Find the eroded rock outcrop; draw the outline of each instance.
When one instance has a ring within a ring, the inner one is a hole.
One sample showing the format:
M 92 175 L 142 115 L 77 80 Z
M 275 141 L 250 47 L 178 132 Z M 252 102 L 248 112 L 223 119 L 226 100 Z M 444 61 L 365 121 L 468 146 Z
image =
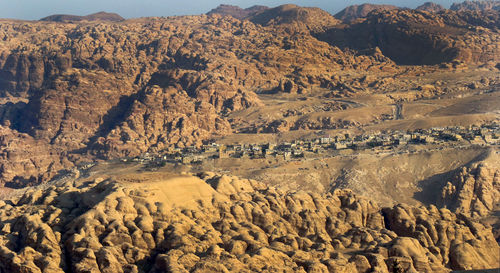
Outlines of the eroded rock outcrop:
M 163 272 L 167 271 L 196 272 L 216 271 L 221 272 L 332 272 L 366 272 L 373 269 L 379 272 L 447 272 L 451 269 L 476 269 L 498 267 L 498 245 L 492 236 L 491 229 L 444 209 L 439 210 L 434 207 L 412 207 L 400 205 L 382 210 L 373 203 L 358 197 L 348 190 L 337 191 L 333 194 L 321 195 L 304 192 L 283 192 L 251 180 L 243 180 L 230 176 L 205 173 L 199 177 L 185 177 L 182 183 L 169 179 L 150 183 L 139 178 L 134 183 L 111 179 L 75 180 L 68 176 L 67 181 L 41 189 L 28 190 L 23 196 L 0 202 L 0 269 L 9 272 L 64 272 L 70 270 L 74 272 Z M 166 188 L 170 197 L 186 193 L 198 201 L 187 205 L 177 204 L 162 194 Z M 200 191 L 184 191 L 182 184 Z
M 375 11 L 369 14 L 365 20 L 352 24 L 346 28 L 333 28 L 326 32 L 316 34 L 319 39 L 326 41 L 341 48 L 354 48 L 361 51 L 366 49 L 378 47 L 383 54 L 399 64 L 437 64 L 460 60 L 467 63 L 498 62 L 499 53 L 497 27 L 498 29 L 498 11 L 471 12 L 467 11 L 448 11 L 437 14 L 415 10 L 390 10 L 388 11 Z M 478 42 L 484 38 L 483 42 Z
M 500 170 L 495 166 L 491 166 L 481 163 L 474 166 L 462 168 L 458 174 L 443 188 L 440 202 L 456 213 L 462 213 L 471 217 L 483 217 L 492 212 L 500 199 Z
M 49 146 L 45 145 L 43 141 L 36 140 L 28 134 L 20 133 L 7 127 L 0 126 L 0 177 L 2 181 L 9 181 L 11 187 L 20 187 L 40 184 L 43 181 L 45 181 L 54 176 L 60 169 L 72 166 L 72 163 L 66 159 L 62 159 L 61 152 Z
M 177 147 L 201 146 L 203 140 L 219 135 L 229 134 L 231 130 L 229 123 L 218 116 L 216 110 L 213 105 L 207 102 L 200 102 L 190 97 L 185 93 L 171 87 L 164 89 L 157 87 L 152 87 L 139 94 L 137 99 L 130 105 L 130 109 L 125 113 L 126 118 L 104 137 L 98 138 L 92 147 L 93 152 L 105 157 L 135 156 L 148 151 L 161 151 L 173 147 L 175 142 Z

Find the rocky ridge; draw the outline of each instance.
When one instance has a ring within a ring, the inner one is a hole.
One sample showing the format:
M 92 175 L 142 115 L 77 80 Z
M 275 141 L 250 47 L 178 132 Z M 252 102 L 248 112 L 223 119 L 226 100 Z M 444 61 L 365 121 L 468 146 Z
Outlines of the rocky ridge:
M 304 192 L 283 192 L 251 180 L 242 180 L 235 177 L 205 173 L 198 175 L 202 179 L 187 176 L 180 182 L 174 182 L 181 178 L 164 179 L 150 184 L 147 180 L 125 178 L 79 178 L 75 172 L 55 184 L 29 190 L 23 194 L 0 202 L 0 272 L 7 272 L 135 272 L 204 272 L 208 271 L 227 272 L 329 272 L 333 271 L 348 272 L 448 272 L 452 270 L 477 269 L 499 267 L 499 247 L 489 228 L 472 220 L 466 216 L 433 206 L 425 207 L 413 207 L 401 205 L 383 209 L 347 190 L 340 190 L 331 194 L 321 195 Z M 175 192 L 189 185 L 201 190 L 191 205 L 173 202 L 161 197 L 162 188 L 169 188 L 163 193 L 173 196 L 181 194 Z M 150 178 L 155 174 L 142 174 Z
M 269 7 L 256 5 L 245 9 L 238 7 L 239 6 L 221 4 L 218 7 L 213 9 L 207 13 L 207 15 L 211 15 L 218 14 L 224 16 L 231 16 L 238 19 L 244 19 L 254 14 L 269 9 L 267 8 Z
M 437 12 L 444 11 L 445 9 L 444 7 L 438 4 L 431 2 L 427 2 L 417 7 L 416 10 L 420 10 L 430 12 Z
M 126 19 L 115 13 L 100 12 L 96 13 L 84 16 L 71 15 L 61 14 L 53 15 L 42 18 L 40 21 L 65 22 L 89 21 L 109 21 L 116 22 L 123 21 Z
M 344 22 L 348 23 L 353 21 L 357 19 L 366 17 L 370 12 L 378 10 L 379 11 L 399 9 L 400 8 L 392 5 L 385 5 L 365 4 L 360 5 L 354 5 L 347 7 L 338 13 L 334 15 L 334 17 Z
M 214 15 L 216 14 L 224 16 L 228 15 L 241 20 L 248 20 L 254 23 L 265 27 L 266 26 L 279 27 L 290 33 L 308 31 L 306 30 L 320 31 L 339 24 L 340 22 L 327 12 L 318 8 L 308 7 L 302 7 L 292 4 L 286 4 L 274 8 L 270 8 L 263 6 L 254 6 L 244 9 L 236 6 L 226 5 L 221 5 L 207 13 L 207 15 Z
M 177 143 L 177 147 L 185 147 L 192 145 L 201 146 L 202 140 L 210 138 L 213 130 L 220 134 L 229 134 L 231 130 L 230 124 L 218 115 L 213 105 L 207 102 L 197 102 L 184 93 L 179 93 L 177 89 L 172 87 L 164 89 L 156 87 L 145 89 L 132 104 L 125 120 L 115 129 L 111 130 L 106 138 L 102 137 L 98 138 L 92 148 L 95 152 L 108 151 L 111 157 L 131 156 L 148 152 L 158 152 L 171 147 L 172 143 Z
M 457 60 L 470 63 L 498 62 L 498 37 L 497 33 L 499 13 L 495 11 L 477 12 L 457 12 L 449 11 L 437 14 L 413 10 L 374 11 L 364 20 L 344 28 L 332 28 L 326 32 L 315 35 L 320 39 L 340 48 L 354 48 L 360 50 L 368 50 L 378 47 L 383 54 L 398 64 L 414 65 L 419 64 L 435 64 Z M 485 43 L 475 41 L 486 39 Z M 471 32 L 470 28 L 475 28 L 475 32 Z
M 315 31 L 321 31 L 325 29 L 339 24 L 340 22 L 327 12 L 317 8 L 310 8 L 300 7 L 296 5 L 289 4 L 285 5 L 282 5 L 275 8 L 265 10 L 248 17 L 247 19 L 256 24 L 264 26 L 281 26 L 288 29 L 291 28 L 295 30 L 300 30 L 305 29 Z
M 480 1 L 467 1 L 460 3 L 454 3 L 450 8 L 451 10 L 460 11 L 466 10 L 481 11 L 493 9 L 494 10 L 500 10 L 500 5 L 499 1 L 491 0 L 482 0 Z

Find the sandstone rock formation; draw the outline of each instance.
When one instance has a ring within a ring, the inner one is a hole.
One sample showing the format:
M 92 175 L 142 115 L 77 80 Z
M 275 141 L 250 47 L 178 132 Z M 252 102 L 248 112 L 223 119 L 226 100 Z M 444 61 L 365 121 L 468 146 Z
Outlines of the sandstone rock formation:
M 466 11 L 462 12 L 449 11 L 444 13 L 435 14 L 414 10 L 391 10 L 387 11 L 374 11 L 363 21 L 350 25 L 346 28 L 332 28 L 327 32 L 315 34 L 318 38 L 341 48 L 354 48 L 360 51 L 378 47 L 383 54 L 399 64 L 434 64 L 450 62 L 454 60 L 461 60 L 468 63 L 498 62 L 499 52 L 497 30 L 499 11 L 471 12 Z M 484 42 L 474 42 L 485 38 Z
M 253 123 L 242 130 L 238 120 L 228 118 L 232 113 L 264 105 L 257 94 L 276 94 L 305 95 L 316 89 L 326 90 L 322 96 L 339 99 L 372 92 L 392 92 L 400 87 L 392 84 L 398 75 L 424 73 L 426 68 L 398 66 L 398 64 L 436 64 L 445 61 L 444 67 L 451 70 L 471 64 L 487 64 L 493 67 L 499 62 L 498 12 L 481 13 L 449 11 L 438 14 L 406 10 L 374 11 L 365 19 L 347 26 L 326 12 L 316 8 L 305 8 L 294 5 L 284 5 L 270 9 L 258 7 L 249 8 L 245 20 L 220 15 L 225 10 L 239 10 L 225 6 L 207 15 L 166 18 L 145 18 L 114 22 L 28 22 L 4 20 L 0 22 L 0 105 L 0 122 L 14 134 L 26 134 L 45 149 L 34 148 L 28 144 L 18 146 L 32 154 L 45 151 L 46 164 L 60 167 L 101 158 L 106 159 L 199 144 L 214 137 L 239 132 L 275 132 L 298 130 L 347 128 L 387 120 L 387 108 L 361 121 L 351 118 L 315 114 L 319 106 L 285 112 L 274 118 Z M 14 168 L 15 164 L 5 163 L 1 172 L 13 174 L 2 176 L 1 185 L 22 174 L 23 167 Z M 404 96 L 412 99 L 442 95 L 446 91 L 437 88 Z M 320 113 L 347 109 L 351 106 L 334 102 L 322 104 Z M 64 164 L 50 163 L 55 154 L 67 158 Z M 37 177 L 50 177 L 47 173 L 43 167 Z M 371 78 L 364 72 L 377 74 Z M 385 73 L 379 80 L 378 73 Z
M 157 18 L 134 20 L 123 23 L 93 23 L 69 24 L 5 21 L 1 23 L 0 38 L 7 42 L 2 44 L 0 50 L 0 91 L 3 96 L 25 99 L 21 102 L 3 104 L 1 121 L 14 130 L 28 134 L 35 139 L 69 154 L 85 154 L 105 156 L 123 156 L 175 146 L 198 145 L 207 138 L 232 132 L 223 116 L 229 112 L 261 104 L 253 91 L 257 89 L 274 90 L 287 75 L 303 85 L 320 84 L 323 79 L 334 73 L 334 67 L 351 67 L 356 60 L 354 55 L 329 46 L 306 33 L 296 34 L 292 38 L 272 26 L 266 29 L 252 23 L 218 15 L 161 19 Z M 139 121 L 135 115 L 142 111 L 147 111 L 144 121 L 159 122 L 158 118 L 168 112 L 170 121 L 154 127 L 157 132 L 134 132 Z M 173 96 L 164 99 L 172 104 L 177 99 L 184 103 L 174 107 L 164 104 L 138 106 L 150 97 L 156 96 L 154 85 L 166 90 Z M 281 24 L 293 24 L 298 19 L 302 28 L 310 23 L 312 28 L 318 26 L 311 16 L 321 11 L 314 9 Z M 146 138 L 129 143 L 129 137 L 142 135 Z M 297 7 L 285 9 L 279 11 L 295 12 L 302 9 Z M 367 66 L 379 63 L 373 57 L 372 62 L 363 62 Z M 109 147 L 104 150 L 94 151 L 103 147 Z M 299 65 L 303 71 L 296 71 Z
M 214 136 L 211 134 L 227 134 L 231 132 L 230 124 L 218 116 L 214 106 L 207 102 L 197 102 L 185 93 L 180 93 L 173 87 L 163 89 L 156 87 L 152 87 L 139 94 L 137 99 L 131 105 L 126 114 L 127 118 L 115 129 L 111 130 L 106 138 L 100 137 L 92 147 L 93 151 L 107 158 L 113 157 L 136 155 L 149 151 L 161 151 L 172 147 L 175 142 L 177 147 L 200 146 L 203 139 L 207 139 Z
M 451 210 L 457 213 L 461 213 L 471 217 L 483 217 L 492 212 L 500 199 L 500 171 L 497 166 L 489 166 L 485 164 L 478 164 L 469 168 L 464 167 L 452 180 L 446 184 L 442 191 L 442 195 L 441 204 L 445 205 Z
M 499 247 L 488 228 L 462 215 L 457 215 L 446 209 L 439 210 L 435 207 L 412 207 L 400 205 L 382 210 L 374 204 L 345 190 L 322 196 L 305 192 L 283 192 L 255 181 L 203 172 L 199 177 L 184 177 L 180 184 L 176 178 L 159 180 L 153 183 L 146 180 L 87 178 L 79 179 L 69 176 L 52 185 L 27 191 L 23 195 L 0 202 L 0 272 L 194 272 L 369 272 L 448 272 L 451 270 L 492 268 L 499 266 Z M 166 196 L 181 195 L 198 201 L 188 204 L 176 203 Z M 183 190 L 183 185 L 203 189 L 203 193 Z
M 73 165 L 62 154 L 61 152 L 47 145 L 42 141 L 37 140 L 27 134 L 20 133 L 7 127 L 0 126 L 0 158 L 1 180 L 9 182 L 11 187 L 20 187 L 40 184 L 41 182 L 46 181 L 55 175 L 61 169 Z
M 96 166 L 91 162 L 201 146 L 206 141 L 235 133 L 294 133 L 299 131 L 326 134 L 323 130 L 344 129 L 396 121 L 404 115 L 423 115 L 408 103 L 421 98 L 444 98 L 438 108 L 426 101 L 426 112 L 450 119 L 454 109 L 471 108 L 470 115 L 487 112 L 498 120 L 495 93 L 500 81 L 496 68 L 500 60 L 498 10 L 429 12 L 437 7 L 428 4 L 417 11 L 365 5 L 345 10 L 342 21 L 319 9 L 287 5 L 271 8 L 257 6 L 246 9 L 223 5 L 206 15 L 165 18 L 144 18 L 127 20 L 102 13 L 84 17 L 56 16 L 36 22 L 0 20 L 0 216 L 0 272 L 360 272 L 443 272 L 500 267 L 499 234 L 484 220 L 497 210 L 500 188 L 498 165 L 468 165 L 442 189 L 439 183 L 437 204 L 427 206 L 393 205 L 384 208 L 346 189 L 334 189 L 346 185 L 365 194 L 375 187 L 396 192 L 416 192 L 415 179 L 382 179 L 394 173 L 428 177 L 432 166 L 421 168 L 416 163 L 426 160 L 429 165 L 442 161 L 441 153 L 417 155 L 414 162 L 402 156 L 381 160 L 378 151 L 368 163 L 373 173 L 351 167 L 367 157 L 349 158 L 350 172 L 339 169 L 339 177 L 308 172 L 331 184 L 324 184 L 302 177 L 317 192 L 287 191 L 252 180 L 202 171 L 202 164 L 193 167 L 197 176 L 144 170 L 147 166 L 113 159 Z M 458 71 L 472 65 L 470 78 L 458 79 L 460 92 L 435 79 L 438 72 L 449 78 L 460 78 Z M 291 161 L 296 174 L 280 173 L 293 188 L 301 182 L 289 178 L 303 174 L 306 167 Z M 312 160 L 307 167 L 337 168 L 333 160 Z M 461 159 L 447 165 L 466 165 L 465 148 Z M 2 191 L 4 185 L 14 188 L 37 185 L 26 189 Z M 396 163 L 411 165 L 404 173 Z M 391 165 L 391 171 L 373 162 Z M 179 164 L 171 169 L 187 169 Z

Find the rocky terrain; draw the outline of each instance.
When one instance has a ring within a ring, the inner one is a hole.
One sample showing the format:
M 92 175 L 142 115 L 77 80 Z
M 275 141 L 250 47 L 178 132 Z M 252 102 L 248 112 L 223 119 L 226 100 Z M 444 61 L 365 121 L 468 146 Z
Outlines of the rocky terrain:
M 369 50 L 373 48 L 379 48 L 382 54 L 399 64 L 414 65 L 420 65 L 424 64 L 431 65 L 455 61 L 462 61 L 468 63 L 482 63 L 490 61 L 498 62 L 498 46 L 490 46 L 495 44 L 498 38 L 496 34 L 499 24 L 498 12 L 489 11 L 481 12 L 448 12 L 437 14 L 412 10 L 391 10 L 371 13 L 364 21 L 342 28 L 333 28 L 324 33 L 317 34 L 318 38 L 341 48 L 355 48 L 359 50 Z M 470 27 L 479 28 L 490 34 L 477 36 L 468 31 Z M 477 43 L 473 42 L 480 36 L 486 41 Z M 461 37 L 460 43 L 456 37 Z
M 257 5 L 247 8 L 244 9 L 237 6 L 221 4 L 221 5 L 216 8 L 213 9 L 206 14 L 208 15 L 219 14 L 225 16 L 231 16 L 238 19 L 245 19 L 257 13 L 268 9 L 269 8 L 265 6 L 261 6 Z
M 374 11 L 364 20 L 346 26 L 329 14 L 317 8 L 304 8 L 293 5 L 286 5 L 275 8 L 259 10 L 243 20 L 216 14 L 184 17 L 135 19 L 117 23 L 107 22 L 68 23 L 1 21 L 0 38 L 5 42 L 0 45 L 0 93 L 4 96 L 0 119 L 6 129 L 3 133 L 7 139 L 19 133 L 26 134 L 26 139 L 15 145 L 4 143 L 0 148 L 6 155 L 23 148 L 25 154 L 36 154 L 29 141 L 43 142 L 47 152 L 25 163 L 4 162 L 0 173 L 3 183 L 18 181 L 44 181 L 60 167 L 100 158 L 106 159 L 199 144 L 206 140 L 238 132 L 239 120 L 227 117 L 232 113 L 264 105 L 262 94 L 283 94 L 337 98 L 350 97 L 383 91 L 391 93 L 414 86 L 402 95 L 412 100 L 446 94 L 452 91 L 418 82 L 427 80 L 416 75 L 429 71 L 424 67 L 406 67 L 401 64 L 440 64 L 447 71 L 482 64 L 494 70 L 500 56 L 496 26 L 498 11 L 489 17 L 463 12 L 436 14 L 407 10 Z M 272 132 L 302 129 L 322 129 L 337 128 L 330 124 L 337 121 L 332 119 L 319 121 L 318 125 L 309 125 L 310 121 L 302 119 L 297 125 L 280 125 L 283 121 L 270 120 L 261 124 L 256 120 L 251 121 L 255 130 Z M 476 89 L 494 86 L 498 78 L 477 78 Z M 340 103 L 340 108 L 325 108 L 330 114 L 353 106 Z M 30 166 L 53 166 L 40 168 L 40 174 L 23 171 Z M 385 119 L 382 107 L 376 119 L 366 120 L 367 124 Z M 399 81 L 395 76 L 414 77 L 411 83 Z M 357 127 L 359 123 L 345 121 L 342 128 Z M 299 118 L 307 112 L 298 111 L 286 114 Z M 371 71 L 372 75 L 359 75 L 357 71 Z M 425 90 L 416 96 L 411 94 L 419 90 Z
M 335 15 L 335 19 L 336 18 L 344 22 L 348 23 L 357 19 L 366 17 L 370 12 L 375 11 L 379 11 L 399 9 L 398 7 L 391 5 L 387 5 L 365 4 L 361 5 L 354 5 L 347 7 Z
M 327 12 L 317 8 L 304 8 L 296 5 L 288 4 L 289 5 L 284 5 L 257 13 L 247 18 L 247 19 L 256 24 L 264 26 L 273 26 L 279 29 L 283 27 L 285 32 L 303 32 L 304 30 L 321 31 L 339 24 L 340 22 Z
M 417 7 L 416 10 L 420 10 L 430 12 L 437 12 L 444 11 L 445 9 L 444 7 L 438 4 L 431 2 L 427 2 Z
M 127 173 L 123 174 L 110 177 L 101 177 L 95 174 L 85 178 L 74 173 L 44 188 L 35 188 L 0 202 L 0 271 L 5 272 L 255 272 L 415 272 L 447 272 L 451 270 L 477 269 L 498 267 L 500 249 L 488 227 L 471 220 L 468 216 L 432 206 L 413 207 L 402 205 L 381 209 L 377 205 L 346 190 L 339 190 L 325 196 L 304 192 L 284 192 L 255 181 L 204 172 L 198 176 L 170 176 L 159 173 Z
M 494 168 L 489 168 L 486 166 L 481 164 L 470 168 L 463 168 L 452 181 L 447 183 L 442 192 L 442 204 L 445 204 L 458 213 L 461 213 L 472 216 L 486 216 L 487 214 L 495 209 L 496 202 L 499 198 L 500 190 L 499 170 Z
M 467 1 L 460 3 L 455 3 L 449 8 L 452 10 L 471 10 L 475 11 L 482 10 L 490 10 L 488 9 L 499 10 L 500 8 L 500 3 L 497 1 L 491 0 L 488 0 L 484 1 Z
M 224 145 L 291 143 L 298 140 L 366 134 L 386 136 L 397 131 L 408 135 L 417 130 L 453 126 L 471 128 L 500 123 L 500 14 L 495 1 L 457 3 L 448 10 L 429 2 L 414 10 L 382 5 L 353 6 L 334 16 L 321 9 L 287 5 L 272 8 L 256 6 L 245 9 L 224 4 L 204 15 L 122 20 L 118 15 L 103 13 L 80 17 L 57 15 L 37 21 L 0 20 L 0 247 L 0 272 L 441 272 L 445 271 L 500 268 L 500 172 L 497 134 L 487 141 L 479 129 L 470 138 L 453 141 L 324 152 L 313 152 L 301 158 L 224 158 Z M 220 148 L 204 161 L 185 163 L 182 153 L 208 146 Z M 149 164 L 146 158 L 163 157 L 168 153 L 180 158 L 174 163 Z

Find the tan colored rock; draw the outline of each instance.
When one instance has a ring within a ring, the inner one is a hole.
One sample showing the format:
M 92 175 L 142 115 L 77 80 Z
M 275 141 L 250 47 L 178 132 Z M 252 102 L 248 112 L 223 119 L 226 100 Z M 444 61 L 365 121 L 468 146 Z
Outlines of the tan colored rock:
M 340 190 L 326 196 L 304 192 L 282 192 L 272 188 L 267 188 L 257 182 L 213 174 L 200 176 L 206 178 L 207 182 L 192 177 L 207 187 L 224 184 L 233 190 L 226 192 L 231 198 L 214 197 L 211 202 L 200 201 L 196 207 L 179 201 L 161 209 L 161 198 L 151 210 L 143 196 L 164 184 L 168 188 L 169 181 L 151 183 L 147 180 L 132 182 L 121 180 L 106 180 L 89 188 L 85 177 L 39 190 L 28 191 L 15 202 L 6 201 L 0 211 L 0 258 L 0 269 L 5 270 L 24 270 L 28 272 L 62 272 L 69 267 L 76 272 L 139 272 L 144 269 L 145 262 L 153 265 L 153 272 L 175 271 L 180 272 L 202 272 L 207 271 L 230 272 L 275 271 L 322 272 L 391 272 L 399 270 L 406 272 L 447 272 L 451 269 L 486 268 L 496 266 L 498 247 L 490 228 L 462 215 L 457 215 L 446 209 L 405 206 L 401 205 L 381 211 L 378 207 L 346 190 Z M 59 200 L 68 195 L 76 204 L 85 199 L 86 207 L 79 208 Z M 170 188 L 174 193 L 183 194 L 182 189 Z M 227 188 L 220 187 L 218 195 L 223 195 Z M 42 217 L 47 211 L 58 216 Z M 22 216 L 28 212 L 36 213 L 30 216 Z M 58 217 L 61 222 L 53 221 L 52 217 Z M 142 179 L 153 176 L 142 174 Z M 241 190 L 243 183 L 250 183 Z M 382 213 L 387 221 L 382 222 Z M 142 187 L 136 188 L 134 182 Z
M 471 217 L 485 216 L 493 210 L 500 197 L 500 171 L 494 166 L 490 166 L 482 164 L 468 168 L 465 167 L 443 188 L 440 202 L 454 211 L 458 213 L 463 213 Z

